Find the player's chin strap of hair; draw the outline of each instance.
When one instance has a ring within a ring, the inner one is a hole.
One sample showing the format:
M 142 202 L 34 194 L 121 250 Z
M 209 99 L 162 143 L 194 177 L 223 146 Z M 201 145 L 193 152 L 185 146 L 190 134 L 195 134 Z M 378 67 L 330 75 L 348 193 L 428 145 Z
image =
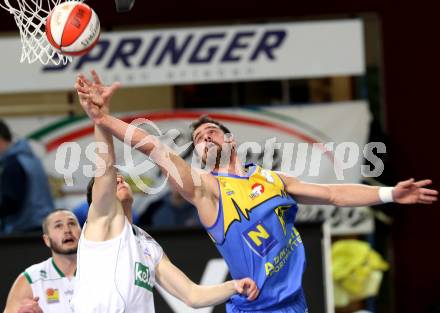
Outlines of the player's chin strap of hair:
M 387 203 L 394 202 L 393 193 L 394 187 L 380 187 L 379 190 L 379 196 L 380 200 L 384 203 Z
M 117 12 L 121 13 L 125 12 L 129 12 L 132 8 L 135 2 L 135 0 L 115 0 L 116 8 Z

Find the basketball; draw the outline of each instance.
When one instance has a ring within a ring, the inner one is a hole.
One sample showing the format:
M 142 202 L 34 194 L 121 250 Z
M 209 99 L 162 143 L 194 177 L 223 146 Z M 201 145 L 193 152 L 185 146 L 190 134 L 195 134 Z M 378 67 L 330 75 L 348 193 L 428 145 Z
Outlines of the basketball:
M 50 12 L 46 19 L 46 24 L 45 33 L 50 44 L 62 54 L 76 56 L 83 55 L 89 52 L 98 41 L 100 33 L 100 23 L 97 14 L 87 5 L 78 1 L 69 1 L 58 5 Z

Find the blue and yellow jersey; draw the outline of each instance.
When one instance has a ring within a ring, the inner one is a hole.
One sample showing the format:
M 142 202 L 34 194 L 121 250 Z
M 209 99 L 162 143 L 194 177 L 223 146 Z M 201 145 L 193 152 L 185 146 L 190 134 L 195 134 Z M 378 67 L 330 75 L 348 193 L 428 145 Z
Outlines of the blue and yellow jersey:
M 265 170 L 258 166 L 250 165 L 247 176 L 225 175 L 213 173 L 218 179 L 220 191 L 219 210 L 215 224 L 206 229 L 228 265 L 231 275 L 235 279 L 250 277 L 255 281 L 260 289 L 260 295 L 255 301 L 249 302 L 245 297 L 238 295 L 233 296 L 230 300 L 234 306 L 242 310 L 265 310 L 277 307 L 281 304 L 294 301 L 296 295 L 302 292 L 301 282 L 305 263 L 305 254 L 300 235 L 293 225 L 298 208 L 296 201 L 285 191 L 284 184 L 280 177 L 272 171 Z

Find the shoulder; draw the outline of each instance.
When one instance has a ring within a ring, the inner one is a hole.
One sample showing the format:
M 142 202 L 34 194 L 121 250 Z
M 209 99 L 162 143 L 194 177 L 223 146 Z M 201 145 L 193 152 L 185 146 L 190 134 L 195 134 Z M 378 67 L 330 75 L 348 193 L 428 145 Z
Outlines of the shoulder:
M 286 183 L 287 182 L 294 182 L 292 183 L 298 182 L 299 184 L 300 180 L 298 178 L 292 175 L 288 174 L 284 172 L 278 171 L 273 171 L 282 181 Z
M 47 266 L 51 263 L 51 258 L 36 264 L 32 265 L 25 269 L 23 273 L 23 275 L 27 280 L 30 284 L 32 284 L 41 279 L 43 279 L 43 280 L 48 278 L 49 267 Z
M 135 236 L 139 241 L 141 244 L 143 250 L 143 254 L 147 257 L 151 257 L 151 258 L 156 266 L 160 261 L 161 260 L 164 253 L 162 248 L 152 236 L 147 233 L 147 232 L 135 225 L 132 225 L 133 232 Z
M 14 289 L 18 290 L 16 291 L 23 294 L 31 292 L 30 293 L 32 294 L 31 284 L 33 284 L 29 281 L 29 277 L 26 274 L 26 272 L 24 272 L 19 275 L 14 283 Z
M 201 190 L 205 193 L 214 193 L 216 192 L 218 183 L 217 182 L 217 177 L 212 173 L 208 170 L 194 167 L 192 167 L 192 170 L 194 186 L 198 188 L 195 188 Z
M 133 228 L 133 233 L 137 238 L 146 243 L 158 244 L 153 237 L 144 230 L 141 228 L 133 224 L 131 224 L 132 230 Z
M 12 286 L 9 293 L 5 309 L 5 312 L 16 312 L 19 306 L 20 302 L 24 299 L 28 299 L 33 297 L 32 289 L 28 281 L 24 275 L 20 274 L 15 281 Z
M 201 184 L 202 188 L 201 189 L 203 192 L 203 196 L 210 195 L 216 197 L 218 197 L 218 177 L 209 172 L 200 170 L 200 174 Z
M 299 190 L 304 188 L 305 184 L 301 180 L 296 177 L 286 173 L 277 171 L 273 172 L 277 174 L 276 175 L 281 181 L 284 186 L 284 189 L 289 193 L 293 195 L 294 194 Z

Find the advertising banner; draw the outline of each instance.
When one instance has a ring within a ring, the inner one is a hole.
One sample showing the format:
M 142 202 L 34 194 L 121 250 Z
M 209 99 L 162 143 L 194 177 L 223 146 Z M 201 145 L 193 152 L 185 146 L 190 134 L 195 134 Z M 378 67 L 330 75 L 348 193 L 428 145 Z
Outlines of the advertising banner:
M 78 72 L 86 72 L 94 68 L 108 81 L 118 80 L 125 86 L 164 85 L 280 79 L 335 76 L 346 75 L 362 75 L 365 71 L 365 64 L 362 22 L 358 19 L 321 21 L 291 23 L 226 26 L 114 32 L 102 33 L 97 46 L 87 55 L 74 58 L 72 62 L 64 66 L 44 66 L 38 63 L 30 64 L 19 64 L 21 46 L 19 37 L 4 38 L 0 39 L 0 48 L 2 55 L 0 66 L 4 75 L 0 87 L 0 92 L 41 91 L 69 90 Z

